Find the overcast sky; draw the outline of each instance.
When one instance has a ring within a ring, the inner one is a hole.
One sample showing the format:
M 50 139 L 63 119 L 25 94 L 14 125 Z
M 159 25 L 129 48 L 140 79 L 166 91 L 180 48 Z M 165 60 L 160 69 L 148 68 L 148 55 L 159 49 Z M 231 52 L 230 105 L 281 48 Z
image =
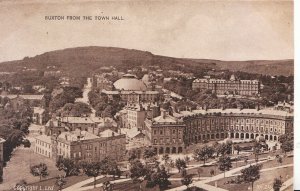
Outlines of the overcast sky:
M 203 1 L 186 2 L 164 1 L 159 2 L 115 1 L 97 2 L 59 1 L 55 2 L 22 0 L 0 1 L 0 61 L 21 59 L 26 56 L 32 56 L 53 50 L 82 46 L 109 46 L 143 50 L 149 51 L 155 54 L 177 57 L 194 58 L 205 58 L 226 60 L 279 59 L 293 59 L 293 3 L 289 1 L 258 1 L 254 2 L 230 1 L 207 2 Z M 123 21 L 69 21 L 65 19 L 69 15 L 88 15 L 122 16 Z M 64 21 L 46 21 L 44 16 L 52 16 L 59 15 L 66 16 Z

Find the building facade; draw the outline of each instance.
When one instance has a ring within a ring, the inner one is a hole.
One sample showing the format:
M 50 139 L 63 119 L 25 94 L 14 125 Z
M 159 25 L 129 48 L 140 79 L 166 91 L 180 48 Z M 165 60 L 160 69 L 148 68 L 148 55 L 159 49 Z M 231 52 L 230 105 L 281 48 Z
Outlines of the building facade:
M 125 90 L 116 90 L 114 91 L 102 90 L 102 93 L 106 94 L 112 100 L 114 95 L 118 95 L 120 96 L 122 101 L 130 103 L 149 102 L 156 102 L 160 99 L 159 98 L 160 93 L 157 91 L 153 91 L 147 90 L 143 91 Z
M 182 120 L 181 120 L 169 115 L 164 111 L 163 111 L 161 115 L 155 118 L 151 119 L 146 119 L 145 122 L 145 127 L 144 131 L 143 131 L 146 137 L 151 144 L 151 146 L 155 148 L 156 153 L 160 154 L 167 153 L 181 153 L 183 152 L 185 148 L 184 139 L 184 135 L 185 125 Z
M 182 112 L 181 117 L 185 124 L 185 142 L 187 145 L 200 142 L 206 140 L 218 140 L 226 138 L 247 139 L 254 139 L 258 136 L 263 136 L 266 140 L 277 141 L 279 136 L 288 133 L 293 132 L 293 113 L 271 109 L 261 109 L 263 110 L 255 109 L 212 109 L 208 110 L 195 110 L 191 112 Z
M 231 80 L 215 79 L 207 78 L 199 79 L 195 79 L 192 84 L 192 89 L 195 90 L 197 89 L 202 90 L 210 90 L 218 95 L 227 95 L 229 94 L 247 96 L 256 96 L 260 94 L 260 82 L 257 80 L 236 80 L 234 76 L 233 76 L 229 79 Z
M 165 143 L 172 141 L 174 137 L 170 131 L 175 133 L 175 141 L 171 144 L 179 145 L 178 147 L 184 148 L 192 144 L 210 141 L 222 140 L 226 138 L 239 139 L 254 139 L 259 136 L 263 136 L 267 141 L 278 141 L 279 136 L 282 135 L 293 132 L 293 112 L 271 109 L 242 109 L 209 109 L 207 110 L 203 110 L 183 111 L 179 113 L 173 113 L 175 117 L 169 116 L 166 118 L 168 122 L 164 122 L 160 117 L 161 122 L 157 121 L 158 118 L 151 120 L 146 120 L 145 125 L 145 134 L 146 136 L 154 147 L 159 146 L 159 153 L 168 153 L 169 150 L 166 149 Z
M 44 135 L 40 135 L 40 136 L 35 137 L 35 145 L 34 152 L 38 154 L 42 155 L 48 158 L 52 158 L 52 146 L 51 137 L 49 136 Z
M 51 138 L 53 147 L 52 148 L 53 158 L 57 159 L 60 157 L 73 159 L 77 162 L 80 162 L 84 161 L 89 162 L 97 162 L 102 160 L 106 157 L 109 157 L 111 159 L 119 161 L 122 160 L 125 154 L 125 150 L 126 139 L 125 135 L 114 132 L 110 130 L 106 130 L 100 133 L 99 136 L 93 134 L 86 131 L 75 130 L 77 131 L 64 132 L 57 136 L 52 136 Z

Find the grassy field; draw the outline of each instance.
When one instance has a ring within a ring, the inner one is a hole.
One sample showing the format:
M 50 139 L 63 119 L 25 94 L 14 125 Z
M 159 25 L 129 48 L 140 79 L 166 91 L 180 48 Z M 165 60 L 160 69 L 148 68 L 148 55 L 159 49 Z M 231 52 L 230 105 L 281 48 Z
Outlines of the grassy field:
M 67 177 L 66 180 L 66 185 L 63 186 L 63 188 L 66 188 L 77 183 L 87 179 L 92 178 L 85 175 L 81 175 L 79 176 L 75 176 Z M 48 186 L 54 186 L 54 190 L 58 190 L 58 188 L 55 184 L 56 180 L 56 178 L 52 178 L 50 179 L 44 180 L 40 182 L 36 182 L 29 185 L 40 186 L 42 187 L 40 188 L 44 188 Z
M 38 164 L 42 162 L 46 164 L 48 168 L 49 175 L 47 178 L 55 177 L 62 173 L 62 172 L 58 171 L 53 160 L 50 159 L 37 154 L 33 153 L 32 148 L 25 148 L 21 146 L 14 151 L 14 152 L 11 159 L 10 160 L 7 164 L 7 165 L 3 170 L 3 175 L 4 180 L 2 184 L 0 184 L 0 190 L 5 190 L 10 189 L 15 186 L 15 184 L 21 180 L 25 180 L 27 183 L 31 183 L 39 181 L 39 177 L 34 177 L 30 172 L 30 165 L 33 165 Z
M 272 186 L 274 178 L 279 178 L 280 175 L 282 175 L 282 180 L 283 182 L 287 180 L 291 177 L 293 176 L 293 167 L 287 167 L 285 168 L 277 169 L 269 171 L 263 172 L 261 172 L 260 179 L 255 182 L 254 185 L 254 191 L 266 191 L 272 189 Z M 226 184 L 226 182 L 234 178 L 232 177 L 229 177 L 218 180 L 217 183 L 218 187 L 220 187 L 231 191 L 240 190 L 248 190 L 248 189 L 250 185 L 249 183 L 235 184 Z M 214 186 L 215 185 L 215 181 L 211 182 L 209 184 Z

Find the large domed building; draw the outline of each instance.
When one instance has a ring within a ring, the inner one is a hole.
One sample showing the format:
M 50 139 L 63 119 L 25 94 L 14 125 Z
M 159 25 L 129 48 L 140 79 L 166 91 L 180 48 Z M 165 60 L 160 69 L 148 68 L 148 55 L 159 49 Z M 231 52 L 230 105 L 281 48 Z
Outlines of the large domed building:
M 136 91 L 146 91 L 147 89 L 146 85 L 142 81 L 138 80 L 136 76 L 131 74 L 125 74 L 122 78 L 118 80 L 113 84 L 115 88 L 115 89 L 119 90 Z

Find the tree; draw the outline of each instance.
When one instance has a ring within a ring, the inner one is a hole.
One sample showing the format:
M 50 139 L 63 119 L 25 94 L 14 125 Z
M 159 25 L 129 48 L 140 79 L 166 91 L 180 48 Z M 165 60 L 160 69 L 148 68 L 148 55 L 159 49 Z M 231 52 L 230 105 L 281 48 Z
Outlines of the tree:
M 273 190 L 276 191 L 280 191 L 281 186 L 282 188 L 283 183 L 281 179 L 279 178 L 275 178 L 273 182 Z
M 220 170 L 224 172 L 224 178 L 225 176 L 225 172 L 229 170 L 231 167 L 232 169 L 232 163 L 230 157 L 226 156 L 221 156 L 218 161 L 218 165 Z
M 234 148 L 237 152 L 238 156 L 241 150 L 241 147 L 239 145 L 235 145 Z
M 212 168 L 210 171 L 210 175 L 212 176 L 216 173 L 215 172 Z
M 154 148 L 150 147 L 148 149 L 147 147 L 144 151 L 143 156 L 145 159 L 148 159 L 152 157 L 156 156 L 156 152 L 155 152 Z
M 48 176 L 49 175 L 47 167 L 48 166 L 44 163 L 40 163 L 40 164 L 32 166 L 30 169 L 31 174 L 34 176 L 39 176 L 41 182 L 42 176 L 43 178 Z
M 171 184 L 169 180 L 168 179 L 170 176 L 165 169 L 165 168 L 163 165 L 162 167 L 158 167 L 156 171 L 152 172 L 150 176 L 148 178 L 146 186 L 152 188 L 156 186 L 157 185 L 159 186 L 160 190 L 164 190 L 167 189 L 170 184 Z
M 227 144 L 223 143 L 221 144 L 217 144 L 215 147 L 217 157 L 218 157 L 220 153 L 222 156 L 226 154 L 231 154 L 231 148 L 232 150 L 231 145 L 232 144 Z
M 28 139 L 24 139 L 22 144 L 23 144 L 25 148 L 30 148 L 31 146 L 31 144 L 29 140 Z
M 197 170 L 198 178 L 200 179 L 202 172 L 203 174 L 203 170 L 200 166 Z
M 130 175 L 131 179 L 135 182 L 138 181 L 140 184 L 140 190 L 141 188 L 141 184 L 142 182 L 149 173 L 149 169 L 147 168 L 146 167 L 146 166 L 142 164 L 140 160 L 136 159 L 135 160 L 131 162 L 130 169 Z
M 193 182 L 192 177 L 192 175 L 188 174 L 186 175 L 181 179 L 181 183 L 187 187 L 188 190 L 190 184 Z
M 63 176 L 60 176 L 56 178 L 56 180 L 55 184 L 59 187 L 59 191 L 62 191 L 63 186 L 65 185 L 67 181 L 66 180 Z
M 253 149 L 253 153 L 255 156 L 255 161 L 258 162 L 259 158 L 260 157 L 258 157 L 261 151 L 262 146 L 261 143 L 257 142 L 255 142 L 252 149 Z
M 214 149 L 211 147 L 209 147 L 206 145 L 200 149 L 196 149 L 194 152 L 194 159 L 197 161 L 203 161 L 204 165 L 205 165 L 206 160 L 207 160 L 212 157 L 214 153 Z
M 88 104 L 80 102 L 75 102 L 77 103 L 69 103 L 65 104 L 63 108 L 62 109 L 62 114 L 65 116 L 70 116 L 79 117 L 88 115 L 92 113 L 90 106 Z
M 184 159 L 187 165 L 188 163 L 189 165 L 190 159 L 190 157 L 189 156 L 185 156 Z
M 84 166 L 84 172 L 87 176 L 92 177 L 94 177 L 94 189 L 96 186 L 96 178 L 100 173 L 101 170 L 100 165 L 99 163 L 89 163 L 85 165 Z
M 187 166 L 186 167 L 186 162 L 182 159 L 178 158 L 177 160 L 176 158 L 175 165 L 179 172 L 181 172 L 182 167 L 183 168 L 186 168 Z
M 163 160 L 165 164 L 169 164 L 168 163 L 170 159 L 170 156 L 168 154 L 164 154 L 162 157 L 162 161 Z
M 75 175 L 78 175 L 80 171 L 79 172 L 79 167 L 76 165 L 74 160 L 66 158 L 59 158 L 56 163 L 56 166 L 60 172 L 62 169 L 65 173 L 66 178 L 67 177 Z
M 288 152 L 292 151 L 294 148 L 293 149 L 294 146 L 292 141 L 286 141 L 281 144 L 281 149 L 284 153 L 285 154 Z
M 242 181 L 243 182 L 247 183 L 251 183 L 251 185 L 252 191 L 253 191 L 254 183 L 256 181 L 260 178 L 260 170 L 262 166 L 260 165 L 250 165 L 250 167 L 246 168 L 241 170 L 241 175 L 239 176 Z
M 280 166 L 283 162 L 283 160 L 281 156 L 277 156 L 279 157 L 275 156 L 277 157 L 277 161 Z

